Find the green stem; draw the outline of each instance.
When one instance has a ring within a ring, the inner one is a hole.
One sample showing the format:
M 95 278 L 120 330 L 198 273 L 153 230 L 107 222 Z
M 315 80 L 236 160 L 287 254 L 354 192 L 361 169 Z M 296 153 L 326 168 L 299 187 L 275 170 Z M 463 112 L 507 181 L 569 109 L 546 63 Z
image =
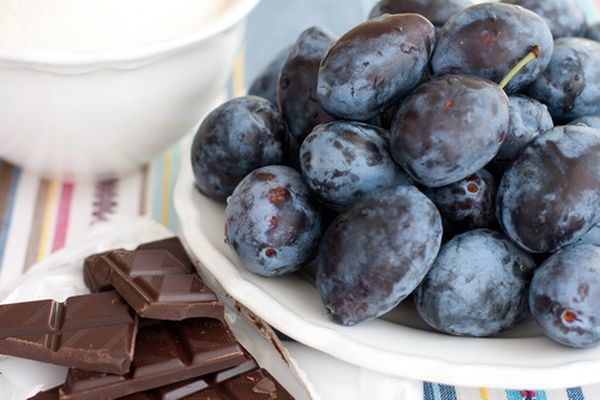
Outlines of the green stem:
M 527 64 L 536 59 L 541 55 L 541 48 L 536 44 L 529 53 L 512 68 L 499 84 L 500 88 L 504 89 L 508 84 Z

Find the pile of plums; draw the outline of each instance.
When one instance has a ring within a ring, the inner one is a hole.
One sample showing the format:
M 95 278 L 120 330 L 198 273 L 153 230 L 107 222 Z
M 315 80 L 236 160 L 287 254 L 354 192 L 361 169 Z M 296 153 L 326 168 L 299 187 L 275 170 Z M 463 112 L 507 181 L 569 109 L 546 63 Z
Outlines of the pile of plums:
M 293 272 L 315 260 L 317 286 L 328 316 L 338 324 L 353 325 L 382 316 L 411 295 L 423 320 L 441 332 L 463 336 L 490 336 L 515 326 L 532 315 L 549 337 L 571 347 L 589 347 L 600 343 L 600 53 L 600 26 L 589 26 L 574 0 L 511 0 L 473 5 L 467 0 L 382 0 L 374 7 L 368 20 L 338 38 L 317 26 L 305 30 L 291 48 L 284 49 L 253 84 L 248 96 L 232 99 L 214 110 L 202 123 L 192 145 L 192 162 L 196 186 L 204 196 L 227 202 L 225 232 L 227 242 L 250 271 L 269 278 Z

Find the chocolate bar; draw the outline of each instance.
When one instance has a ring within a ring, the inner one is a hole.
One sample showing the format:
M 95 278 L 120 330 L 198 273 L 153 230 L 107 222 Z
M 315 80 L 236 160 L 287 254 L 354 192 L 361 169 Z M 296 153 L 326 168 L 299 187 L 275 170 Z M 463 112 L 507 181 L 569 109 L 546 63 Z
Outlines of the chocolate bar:
M 140 246 L 136 251 L 118 250 L 94 256 L 85 263 L 84 272 L 86 282 L 93 292 L 105 289 L 108 282 L 136 311 L 141 317 L 164 320 L 180 320 L 199 317 L 223 319 L 225 307 L 218 300 L 213 291 L 207 287 L 195 271 L 192 263 L 178 239 L 174 238 Z
M 269 400 L 274 399 L 283 400 L 294 399 L 267 371 L 258 367 L 254 360 L 250 359 L 236 367 L 202 377 L 188 380 L 133 394 L 120 398 L 119 400 L 230 400 Z M 59 386 L 42 392 L 27 400 L 59 400 Z
M 188 380 L 149 391 L 141 392 L 124 397 L 121 400 L 199 400 L 270 400 L 274 399 L 283 400 L 294 399 L 266 370 L 258 368 L 252 360 L 238 367 L 205 377 Z
M 137 324 L 137 317 L 117 292 L 108 292 L 71 297 L 64 303 L 48 300 L 12 304 L 0 305 L 0 354 L 8 355 L 61 365 L 95 371 L 121 374 L 128 371 L 133 357 Z
M 179 322 L 165 321 L 152 321 L 148 326 L 141 326 L 136 341 L 136 349 L 130 372 L 122 375 L 105 374 L 90 372 L 79 369 L 70 369 L 65 383 L 60 390 L 60 400 L 86 400 L 116 398 L 220 371 L 237 366 L 246 362 L 248 358 L 228 327 L 220 320 L 205 318 L 195 318 Z

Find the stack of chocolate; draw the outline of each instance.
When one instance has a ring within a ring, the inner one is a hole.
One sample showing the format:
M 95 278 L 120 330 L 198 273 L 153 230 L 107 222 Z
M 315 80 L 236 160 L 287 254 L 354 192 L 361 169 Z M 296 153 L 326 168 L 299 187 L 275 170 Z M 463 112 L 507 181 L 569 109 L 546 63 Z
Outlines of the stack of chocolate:
M 116 250 L 91 256 L 86 259 L 84 269 L 85 282 L 93 293 L 69 298 L 65 303 L 46 300 L 4 305 L 0 305 L 0 353 L 70 367 L 65 383 L 59 387 L 37 394 L 34 399 L 88 400 L 99 399 L 230 399 L 235 400 L 292 399 L 291 395 L 241 347 L 224 321 L 224 307 L 196 273 L 190 259 L 177 237 L 140 246 L 134 251 Z

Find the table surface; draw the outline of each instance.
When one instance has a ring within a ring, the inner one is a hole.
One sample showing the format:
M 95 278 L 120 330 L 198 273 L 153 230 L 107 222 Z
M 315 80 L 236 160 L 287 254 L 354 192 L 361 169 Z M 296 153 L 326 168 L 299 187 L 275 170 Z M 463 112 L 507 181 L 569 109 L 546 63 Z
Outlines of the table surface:
M 172 195 L 181 159 L 181 149 L 176 144 L 136 173 L 119 179 L 91 182 L 66 182 L 43 179 L 0 160 L 0 293 L 10 287 L 30 266 L 72 242 L 85 233 L 90 226 L 118 214 L 129 215 L 150 215 L 174 231 L 178 232 L 178 222 L 173 206 Z M 230 95 L 242 94 L 247 84 L 271 59 L 278 51 L 293 42 L 300 32 L 310 25 L 324 26 L 338 34 L 359 23 L 367 13 L 366 4 L 372 0 L 263 0 L 249 18 L 246 51 L 238 57 L 230 86 Z M 417 384 L 425 400 L 585 400 L 600 400 L 600 385 L 551 391 L 532 391 L 525 388 L 498 390 L 479 388 L 462 388 L 425 382 Z M 290 345 L 290 350 L 312 379 L 324 400 L 340 398 L 349 381 L 355 387 L 360 380 L 355 378 L 366 372 L 296 343 Z M 600 8 L 600 0 L 579 0 L 589 18 L 596 19 Z M 360 391 L 347 390 L 347 399 L 357 395 Z

